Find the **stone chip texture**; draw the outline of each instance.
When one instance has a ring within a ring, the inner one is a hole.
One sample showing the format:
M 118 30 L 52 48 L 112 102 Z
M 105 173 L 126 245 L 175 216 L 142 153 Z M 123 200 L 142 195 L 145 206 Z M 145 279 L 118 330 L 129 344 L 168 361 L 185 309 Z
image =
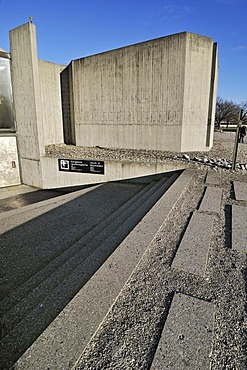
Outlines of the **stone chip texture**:
M 196 370 L 201 369 L 206 370 L 210 370 L 210 357 L 212 349 L 213 331 L 213 327 L 215 311 L 213 304 L 181 293 L 176 293 L 172 301 L 171 307 L 167 318 L 151 368 L 153 370 L 163 370 L 167 369 L 176 370 L 185 369 Z

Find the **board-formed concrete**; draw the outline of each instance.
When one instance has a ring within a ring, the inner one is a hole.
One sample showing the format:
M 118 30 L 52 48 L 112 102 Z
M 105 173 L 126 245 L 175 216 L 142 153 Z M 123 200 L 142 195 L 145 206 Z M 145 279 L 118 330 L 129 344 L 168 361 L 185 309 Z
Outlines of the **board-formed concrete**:
M 78 173 L 60 173 L 56 160 L 47 158 L 45 154 L 45 146 L 51 144 L 74 144 L 78 146 L 93 147 L 160 150 L 181 152 L 188 151 L 207 151 L 212 147 L 217 80 L 217 46 L 211 38 L 187 32 L 171 35 L 72 61 L 67 67 L 39 60 L 37 51 L 36 30 L 35 25 L 30 22 L 14 29 L 10 32 L 11 50 L 11 65 L 14 105 L 16 118 L 18 149 L 23 184 L 45 189 L 57 187 L 76 186 L 98 181 L 96 177 L 89 174 L 82 176 Z M 100 176 L 99 182 L 119 180 L 119 166 L 106 168 L 106 176 Z M 151 175 L 155 169 L 155 161 L 146 174 Z M 172 171 L 177 169 L 177 165 L 173 163 Z M 87 158 L 75 158 L 79 160 L 87 160 Z M 123 173 L 121 179 L 126 178 Z
M 153 370 L 163 370 L 167 369 L 174 370 L 182 370 L 186 369 L 193 370 L 210 370 L 210 354 L 212 350 L 213 338 L 213 332 L 215 309 L 213 304 L 181 293 L 176 293 L 172 301 L 171 307 L 159 342 L 151 368 Z
M 205 274 L 209 248 L 210 244 L 214 217 L 213 215 L 206 214 L 198 212 L 195 212 L 191 219 L 184 235 L 172 264 L 172 268 L 180 269 L 190 273 L 202 276 Z
M 205 212 L 220 213 L 221 202 L 222 194 L 222 190 L 221 188 L 211 187 L 207 187 L 206 191 L 204 195 L 200 206 L 199 209 L 200 212 Z
M 247 253 L 247 207 L 235 205 L 232 205 L 232 249 Z
M 235 197 L 236 200 L 239 201 L 237 200 L 247 201 L 247 183 L 243 182 L 235 181 L 233 181 Z
M 217 83 L 217 50 L 213 51 L 216 47 L 210 38 L 188 32 L 184 32 L 173 35 L 167 36 L 84 58 L 73 60 L 61 76 L 65 75 L 66 83 L 69 74 L 70 100 L 67 94 L 66 98 L 70 103 L 71 130 L 75 132 L 75 144 L 81 146 L 94 146 L 127 148 L 136 149 L 151 149 L 175 151 L 184 151 L 209 150 L 212 145 L 213 129 L 214 104 L 216 95 L 215 87 Z

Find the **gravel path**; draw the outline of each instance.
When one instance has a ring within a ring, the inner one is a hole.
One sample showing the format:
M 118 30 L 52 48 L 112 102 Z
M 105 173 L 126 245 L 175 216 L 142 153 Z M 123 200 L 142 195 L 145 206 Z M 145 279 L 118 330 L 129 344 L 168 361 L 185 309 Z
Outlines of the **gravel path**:
M 61 145 L 55 145 L 54 144 L 46 146 L 46 155 L 51 157 L 60 158 L 82 158 L 86 159 L 111 160 L 133 161 L 144 162 L 162 162 L 173 161 L 178 162 L 182 160 L 183 154 L 171 152 L 152 150 L 141 150 L 119 149 L 92 147 L 80 147 L 69 145 L 59 144 Z M 208 158 L 212 159 L 217 158 L 221 158 L 225 160 L 232 160 L 235 137 L 235 133 L 229 132 L 215 132 L 214 139 L 214 144 L 212 148 L 209 152 L 200 152 L 186 153 L 192 156 L 203 158 Z M 242 163 L 247 163 L 247 144 L 245 143 L 239 145 L 237 160 Z

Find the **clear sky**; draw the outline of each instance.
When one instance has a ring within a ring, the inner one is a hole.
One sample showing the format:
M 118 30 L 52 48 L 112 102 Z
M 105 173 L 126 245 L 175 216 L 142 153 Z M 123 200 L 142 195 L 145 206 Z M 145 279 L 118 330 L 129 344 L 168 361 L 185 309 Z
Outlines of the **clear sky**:
M 29 21 L 29 16 L 32 16 L 37 29 L 38 51 L 40 59 L 62 64 L 68 64 L 71 60 L 140 42 L 180 32 L 187 31 L 210 37 L 218 43 L 219 53 L 219 75 L 218 96 L 239 103 L 247 100 L 247 0 L 0 0 L 0 47 L 9 51 L 9 30 Z

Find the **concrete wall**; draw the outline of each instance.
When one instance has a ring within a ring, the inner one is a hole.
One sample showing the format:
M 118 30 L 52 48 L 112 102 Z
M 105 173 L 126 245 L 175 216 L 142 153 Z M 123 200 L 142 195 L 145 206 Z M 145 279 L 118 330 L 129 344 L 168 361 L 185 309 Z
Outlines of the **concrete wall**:
M 207 146 L 207 132 L 210 99 L 211 98 L 211 81 L 213 54 L 213 43 L 211 38 L 196 35 L 191 33 L 187 33 L 186 53 L 185 64 L 185 79 L 184 94 L 183 109 L 182 132 L 182 136 L 181 151 L 190 151 L 209 150 L 212 143 L 212 139 L 210 141 L 211 145 Z M 213 138 L 213 132 L 210 130 L 210 137 Z M 216 91 L 215 95 L 214 99 L 216 99 Z
M 42 137 L 42 155 L 44 155 L 44 151 L 45 145 L 52 144 L 50 143 L 56 144 L 63 143 L 64 141 L 62 119 L 62 103 L 61 98 L 60 75 L 61 71 L 63 70 L 65 66 L 59 65 L 52 63 L 44 61 L 39 60 L 39 70 L 40 84 L 42 104 L 42 131 L 41 129 Z
M 64 143 L 67 144 L 75 144 L 75 130 L 74 123 L 72 126 L 72 118 L 71 105 L 73 108 L 73 101 L 72 78 L 72 63 L 70 63 L 70 65 L 61 72 L 60 77 L 61 84 L 62 106 L 63 123 Z
M 22 179 L 25 184 L 42 188 L 42 170 L 40 162 L 41 156 L 45 154 L 45 145 L 53 143 L 63 143 L 62 115 L 60 83 L 60 73 L 64 66 L 38 60 L 36 36 L 36 30 L 35 25 L 31 23 L 27 23 L 15 29 L 10 32 L 11 58 L 11 72 L 13 91 L 13 96 L 15 111 L 17 130 L 17 136 Z
M 218 68 L 219 70 L 218 61 L 218 47 L 217 43 L 213 43 L 212 58 L 211 79 L 210 93 L 209 100 L 208 125 L 207 128 L 207 138 L 206 143 L 207 147 L 211 148 L 213 145 L 213 139 L 214 131 L 215 119 L 216 101 L 217 97 L 218 77 Z
M 95 146 L 142 149 L 154 149 L 171 151 L 208 150 L 206 143 L 211 76 L 213 40 L 209 38 L 185 32 L 177 34 L 73 61 L 68 68 L 71 76 L 71 123 L 75 130 L 75 144 L 85 146 Z
M 14 105 L 16 117 L 18 146 L 23 183 L 42 188 L 69 186 L 108 181 L 146 175 L 173 169 L 173 165 L 163 165 L 158 170 L 156 165 L 141 165 L 138 169 L 138 164 L 108 163 L 106 175 L 59 173 L 57 159 L 45 158 L 45 146 L 49 144 L 58 144 L 63 142 L 65 136 L 66 142 L 84 146 L 97 146 L 121 148 L 181 151 L 208 150 L 212 142 L 212 129 L 209 117 L 213 115 L 213 103 L 216 96 L 216 82 L 217 73 L 215 69 L 217 56 L 211 39 L 186 32 L 146 42 L 74 61 L 63 71 L 64 66 L 38 60 L 35 26 L 31 22 L 10 31 L 11 53 L 11 65 Z M 60 74 L 62 70 L 61 76 L 62 88 L 60 88 Z M 62 123 L 62 115 L 64 122 L 64 129 Z M 63 101 L 61 105 L 61 93 Z
M 172 163 L 146 163 L 134 162 L 106 161 L 104 162 L 105 170 L 105 175 L 66 172 L 60 172 L 58 169 L 58 158 L 42 157 L 41 161 L 43 172 L 43 188 L 46 189 L 77 186 L 91 184 L 95 184 L 126 179 L 136 178 L 150 175 L 186 169 L 186 164 Z
M 18 158 L 17 148 L 16 141 L 16 137 L 11 135 L 2 135 L 0 138 L 0 187 L 2 187 L 20 184 L 20 178 Z

